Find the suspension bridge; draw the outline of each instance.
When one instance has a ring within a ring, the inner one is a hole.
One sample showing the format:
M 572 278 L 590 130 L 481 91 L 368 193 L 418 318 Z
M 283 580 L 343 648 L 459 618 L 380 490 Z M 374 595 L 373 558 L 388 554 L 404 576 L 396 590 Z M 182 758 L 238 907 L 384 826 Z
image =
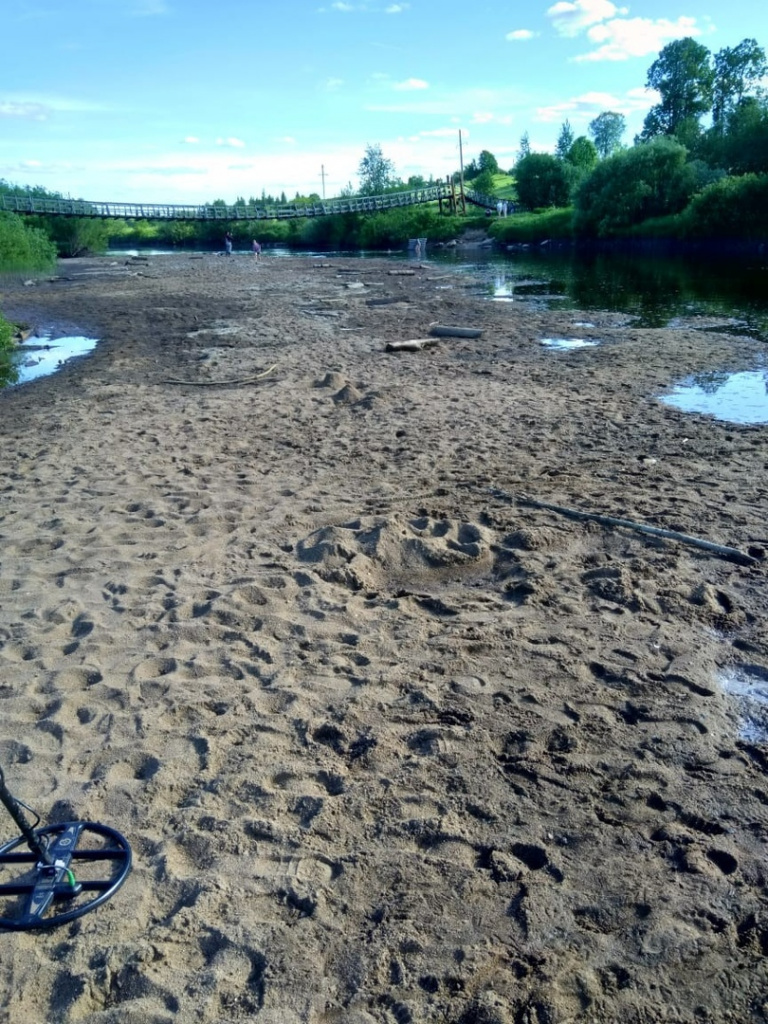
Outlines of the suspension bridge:
M 442 211 L 445 203 L 452 213 L 461 208 L 465 213 L 467 203 L 487 209 L 496 209 L 496 200 L 488 196 L 449 182 L 375 196 L 360 196 L 308 202 L 226 205 L 222 203 L 195 205 L 150 204 L 77 200 L 42 196 L 0 194 L 0 211 L 19 214 L 103 219 L 197 221 L 250 221 L 295 219 L 351 213 L 372 213 L 403 207 L 438 202 Z

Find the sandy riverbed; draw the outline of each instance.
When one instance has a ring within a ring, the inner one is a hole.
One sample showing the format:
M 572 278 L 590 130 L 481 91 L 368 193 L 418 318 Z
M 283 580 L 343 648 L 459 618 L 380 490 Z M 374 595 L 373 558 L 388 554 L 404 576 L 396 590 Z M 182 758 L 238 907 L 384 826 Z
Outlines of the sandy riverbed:
M 118 828 L 133 844 L 135 870 L 111 902 L 61 930 L 0 936 L 0 1020 L 140 1024 L 257 1021 L 261 1024 L 549 1024 L 768 1020 L 767 745 L 743 737 L 740 709 L 717 683 L 722 670 L 768 671 L 765 568 L 739 565 L 690 547 L 571 519 L 502 499 L 491 488 L 693 534 L 761 556 L 768 545 L 765 511 L 768 428 L 735 426 L 668 408 L 656 396 L 682 372 L 751 365 L 758 343 L 689 325 L 673 330 L 635 329 L 618 315 L 548 312 L 518 303 L 492 303 L 444 267 L 380 261 L 180 257 L 68 261 L 51 282 L 3 287 L 5 314 L 102 340 L 94 354 L 52 377 L 0 394 L 0 759 L 12 790 L 50 821 L 85 818 Z M 434 322 L 484 328 L 479 340 L 445 339 L 428 351 L 391 355 L 387 342 L 425 337 Z M 586 319 L 599 346 L 572 352 L 548 352 L 539 339 L 583 333 Z M 16 828 L 2 817 L 0 839 L 12 839 Z

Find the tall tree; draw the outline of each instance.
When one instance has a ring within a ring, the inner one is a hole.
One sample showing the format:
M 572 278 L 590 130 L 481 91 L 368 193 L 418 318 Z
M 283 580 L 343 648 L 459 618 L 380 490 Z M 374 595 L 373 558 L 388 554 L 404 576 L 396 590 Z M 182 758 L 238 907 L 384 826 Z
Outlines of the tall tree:
M 492 174 L 496 174 L 499 172 L 499 168 L 497 160 L 493 154 L 487 150 L 482 150 L 479 156 L 478 164 L 479 172 L 488 171 Z
M 531 153 L 531 147 L 528 133 L 526 130 L 521 137 L 520 140 L 518 155 L 518 161 L 520 161 Z
M 589 132 L 594 142 L 598 155 L 603 159 L 611 155 L 620 145 L 626 126 L 626 120 L 623 114 L 605 110 L 589 123 Z
M 698 129 L 700 117 L 712 108 L 714 76 L 711 53 L 707 48 L 690 38 L 683 38 L 672 42 L 663 48 L 648 71 L 646 86 L 658 91 L 661 98 L 659 103 L 653 106 L 646 117 L 641 138 L 645 140 L 661 135 L 685 136 L 687 140 Z
M 588 172 L 596 165 L 598 158 L 597 149 L 593 142 L 584 136 L 580 136 L 575 139 L 566 156 L 566 161 L 579 171 L 580 175 Z
M 394 163 L 390 160 L 384 157 L 380 144 L 369 144 L 366 148 L 364 156 L 360 162 L 358 172 L 360 183 L 360 195 L 377 195 L 383 193 L 389 187 L 396 183 Z
M 712 112 L 713 124 L 718 130 L 723 130 L 728 117 L 755 88 L 768 73 L 768 62 L 763 48 L 758 45 L 755 39 L 746 38 L 735 47 L 722 49 L 714 56 L 714 78 Z
M 519 161 L 516 167 L 516 184 L 519 200 L 526 208 L 531 209 L 568 206 L 571 181 L 570 168 L 566 163 L 550 154 L 542 153 L 530 153 Z
M 563 160 L 566 158 L 575 138 L 573 131 L 567 118 L 563 123 L 557 141 L 555 152 L 557 158 Z

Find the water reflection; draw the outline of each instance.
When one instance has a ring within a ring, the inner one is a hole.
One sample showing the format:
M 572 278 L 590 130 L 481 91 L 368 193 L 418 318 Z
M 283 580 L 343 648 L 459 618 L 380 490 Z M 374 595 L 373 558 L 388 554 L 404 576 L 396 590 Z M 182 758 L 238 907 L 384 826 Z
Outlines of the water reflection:
M 493 297 L 494 301 L 513 301 L 514 295 L 514 283 L 507 281 L 507 274 L 503 271 L 496 271 L 493 289 Z
M 676 385 L 668 395 L 660 396 L 664 403 L 684 411 L 708 414 L 725 421 L 742 424 L 757 424 L 768 423 L 768 371 L 764 370 L 735 372 L 715 371 L 693 375 Z
M 540 343 L 544 346 L 554 350 L 565 351 L 589 347 L 596 347 L 599 343 L 595 340 L 574 337 L 572 338 L 542 338 Z
M 634 324 L 643 327 L 695 327 L 753 336 L 768 341 L 768 266 L 758 258 L 736 257 L 725 260 L 663 255 L 643 255 L 570 248 L 562 250 L 527 250 L 510 253 L 477 254 L 469 262 L 466 252 L 431 254 L 435 262 L 453 262 L 459 269 L 481 274 L 487 280 L 487 288 L 493 295 L 498 277 L 503 273 L 505 286 L 513 292 L 516 300 L 523 299 L 550 309 L 587 309 L 632 315 Z
M 96 339 L 79 336 L 71 336 L 52 339 L 45 337 L 32 337 L 17 346 L 15 350 L 0 362 L 0 387 L 25 383 L 54 372 L 70 359 L 90 353 L 97 343 Z
M 754 664 L 724 669 L 719 673 L 718 680 L 724 691 L 734 698 L 740 713 L 741 721 L 740 736 L 749 742 L 768 742 L 768 671 Z

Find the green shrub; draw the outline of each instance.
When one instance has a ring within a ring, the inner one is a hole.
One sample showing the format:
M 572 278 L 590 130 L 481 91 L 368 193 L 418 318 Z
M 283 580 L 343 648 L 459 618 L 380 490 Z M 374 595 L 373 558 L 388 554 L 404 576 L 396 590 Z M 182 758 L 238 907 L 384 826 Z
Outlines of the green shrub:
M 518 197 L 523 206 L 530 210 L 567 206 L 569 203 L 573 169 L 571 165 L 547 153 L 530 153 L 519 161 L 516 168 L 516 184 Z
M 599 163 L 576 191 L 574 225 L 576 234 L 597 237 L 607 237 L 625 234 L 633 226 L 647 219 L 681 212 L 697 186 L 697 172 L 686 164 L 687 150 L 670 138 L 657 138 L 615 154 Z
M 515 214 L 506 218 L 494 218 L 488 225 L 488 233 L 498 242 L 504 244 L 538 244 L 546 240 L 571 241 L 573 226 L 573 210 L 569 208 L 560 208 L 539 213 Z
M 19 215 L 8 213 L 0 213 L 0 270 L 13 271 L 36 271 L 48 270 L 54 266 L 56 258 L 56 248 L 44 232 L 37 228 L 29 226 Z
M 106 221 L 89 218 L 75 218 L 56 216 L 41 219 L 45 222 L 45 229 L 56 245 L 59 255 L 66 257 L 74 257 L 89 253 L 103 253 L 106 249 L 109 241 L 110 229 Z
M 12 350 L 14 344 L 13 339 L 14 330 L 12 325 L 0 314 L 0 355 L 5 352 Z
M 768 235 L 768 174 L 747 174 L 739 177 L 726 177 L 710 185 L 692 199 L 685 212 L 685 233 L 692 238 L 753 240 L 765 240 Z

